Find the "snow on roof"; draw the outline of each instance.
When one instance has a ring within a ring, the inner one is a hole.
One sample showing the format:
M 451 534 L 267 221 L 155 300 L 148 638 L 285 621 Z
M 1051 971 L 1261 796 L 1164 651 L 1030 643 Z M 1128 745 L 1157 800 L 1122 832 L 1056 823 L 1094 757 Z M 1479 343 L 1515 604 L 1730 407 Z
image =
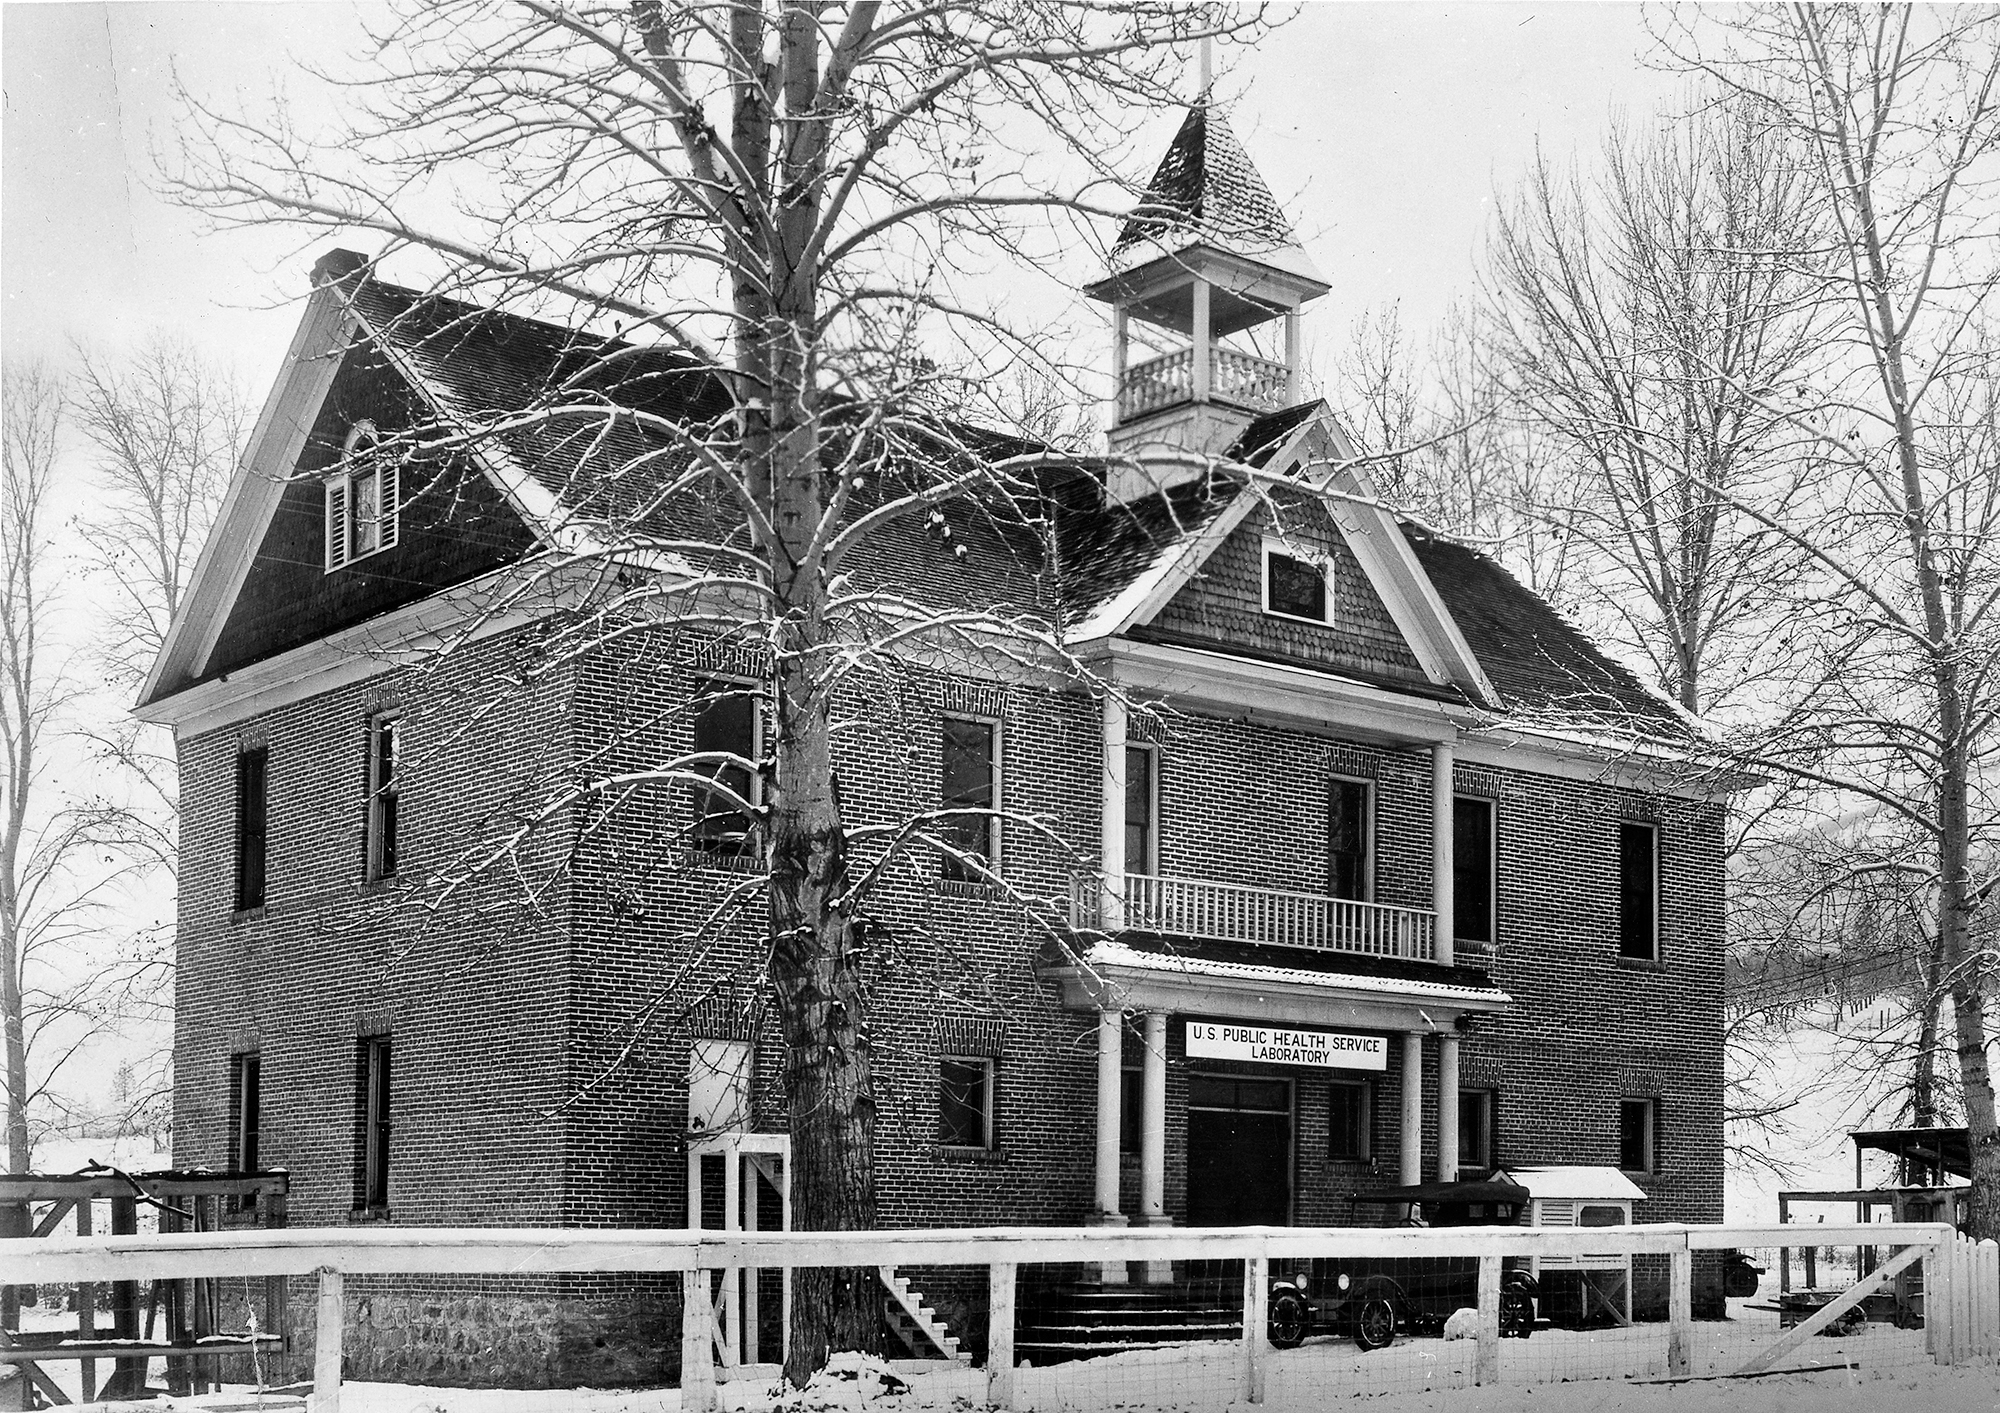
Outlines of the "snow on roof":
M 1495 1179 L 1505 1178 L 1527 1188 L 1533 1198 L 1559 1200 L 1647 1200 L 1648 1194 L 1617 1169 L 1606 1166 L 1573 1165 L 1525 1166 L 1509 1167 L 1495 1172 Z

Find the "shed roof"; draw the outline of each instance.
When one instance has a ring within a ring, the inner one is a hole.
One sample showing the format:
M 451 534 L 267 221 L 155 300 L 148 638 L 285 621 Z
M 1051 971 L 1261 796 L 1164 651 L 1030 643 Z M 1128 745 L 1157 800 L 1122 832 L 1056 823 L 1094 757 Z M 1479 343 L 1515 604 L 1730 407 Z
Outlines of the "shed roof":
M 1525 1187 L 1536 1199 L 1561 1200 L 1635 1201 L 1647 1199 L 1648 1194 L 1618 1169 L 1606 1166 L 1580 1165 L 1515 1165 L 1495 1172 L 1494 1179 L 1510 1181 Z

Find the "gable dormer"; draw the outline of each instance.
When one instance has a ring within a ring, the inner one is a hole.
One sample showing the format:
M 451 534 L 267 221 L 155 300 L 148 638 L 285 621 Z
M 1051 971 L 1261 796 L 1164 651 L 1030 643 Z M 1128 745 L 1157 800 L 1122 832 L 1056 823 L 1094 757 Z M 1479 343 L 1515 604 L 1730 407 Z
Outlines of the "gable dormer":
M 1109 274 L 1085 291 L 1113 309 L 1113 388 L 1110 451 L 1128 467 L 1111 475 L 1112 498 L 1123 501 L 1189 479 L 1236 443 L 1254 419 L 1302 400 L 1299 309 L 1329 289 L 1292 232 L 1283 212 L 1217 106 L 1205 95 L 1193 105 L 1113 248 Z

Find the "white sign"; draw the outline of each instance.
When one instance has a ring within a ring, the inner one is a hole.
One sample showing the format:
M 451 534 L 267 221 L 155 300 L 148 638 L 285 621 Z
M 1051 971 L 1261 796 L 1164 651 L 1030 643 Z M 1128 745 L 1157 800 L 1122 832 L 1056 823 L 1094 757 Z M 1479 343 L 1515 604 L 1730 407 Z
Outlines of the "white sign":
M 1385 1037 L 1227 1023 L 1187 1022 L 1187 1052 L 1190 1057 L 1226 1059 L 1327 1068 L 1387 1070 L 1387 1045 Z

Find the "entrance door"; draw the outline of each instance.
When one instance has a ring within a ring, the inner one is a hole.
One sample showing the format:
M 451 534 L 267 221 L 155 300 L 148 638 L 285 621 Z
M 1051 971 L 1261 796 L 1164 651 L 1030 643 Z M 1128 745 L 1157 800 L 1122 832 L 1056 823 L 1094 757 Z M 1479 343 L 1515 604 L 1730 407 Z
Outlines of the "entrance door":
M 1196 1074 L 1190 1077 L 1187 1141 L 1187 1221 L 1189 1226 L 1284 1225 L 1291 1223 L 1292 1169 L 1292 1094 L 1289 1080 Z

